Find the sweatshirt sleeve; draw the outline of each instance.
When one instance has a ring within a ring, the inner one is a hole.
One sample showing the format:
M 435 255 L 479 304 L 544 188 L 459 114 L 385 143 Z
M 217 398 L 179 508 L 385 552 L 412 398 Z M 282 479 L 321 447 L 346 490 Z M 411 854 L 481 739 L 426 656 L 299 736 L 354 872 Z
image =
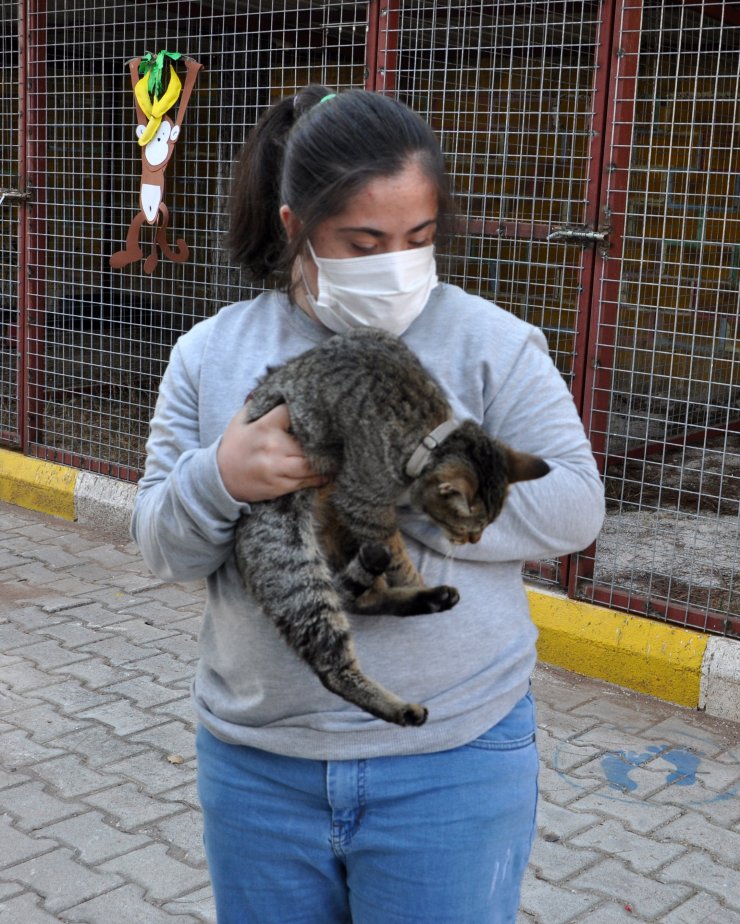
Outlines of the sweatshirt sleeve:
M 236 521 L 250 507 L 233 499 L 224 487 L 217 464 L 216 455 L 220 439 L 207 446 L 200 446 L 199 399 L 197 387 L 188 373 L 188 367 L 179 344 L 176 344 L 160 387 L 158 399 L 150 426 L 145 471 L 138 488 L 131 524 L 131 533 L 147 564 L 156 575 L 166 580 L 183 581 L 197 580 L 208 576 L 222 564 L 231 552 Z
M 584 549 L 594 541 L 602 526 L 604 515 L 604 490 L 590 446 L 568 388 L 549 356 L 545 339 L 541 332 L 533 328 L 505 379 L 491 397 L 485 411 L 483 425 L 490 434 L 517 449 L 541 456 L 548 462 L 552 471 L 541 479 L 512 485 L 499 518 L 487 528 L 479 544 L 459 546 L 450 544 L 438 529 L 424 517 L 405 514 L 400 517 L 402 529 L 418 540 L 444 554 L 467 560 L 490 561 L 536 560 L 560 556 Z

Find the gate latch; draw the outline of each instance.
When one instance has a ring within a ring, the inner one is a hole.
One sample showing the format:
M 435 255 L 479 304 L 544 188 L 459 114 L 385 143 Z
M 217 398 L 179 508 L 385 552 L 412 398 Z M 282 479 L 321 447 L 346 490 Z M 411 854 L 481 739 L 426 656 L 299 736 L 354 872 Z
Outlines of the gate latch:
M 547 241 L 553 241 L 572 242 L 585 246 L 589 244 L 596 244 L 605 242 L 611 229 L 597 231 L 586 228 L 572 227 L 567 227 L 554 230 L 547 235 Z
M 16 189 L 0 188 L 0 205 L 2 205 L 6 199 L 10 201 L 15 201 L 26 202 L 32 200 L 32 194 L 30 190 L 23 191 Z

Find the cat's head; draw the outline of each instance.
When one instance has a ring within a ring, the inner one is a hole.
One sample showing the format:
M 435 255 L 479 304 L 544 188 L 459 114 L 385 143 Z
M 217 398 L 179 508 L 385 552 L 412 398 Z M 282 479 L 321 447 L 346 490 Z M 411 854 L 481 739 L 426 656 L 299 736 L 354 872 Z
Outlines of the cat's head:
M 536 456 L 514 450 L 505 444 L 490 437 L 474 422 L 464 422 L 432 452 L 429 463 L 411 487 L 411 500 L 414 506 L 423 510 L 441 528 L 453 544 L 478 543 L 485 528 L 496 519 L 502 509 L 509 486 L 515 482 L 536 479 L 545 475 L 551 470 L 544 460 Z

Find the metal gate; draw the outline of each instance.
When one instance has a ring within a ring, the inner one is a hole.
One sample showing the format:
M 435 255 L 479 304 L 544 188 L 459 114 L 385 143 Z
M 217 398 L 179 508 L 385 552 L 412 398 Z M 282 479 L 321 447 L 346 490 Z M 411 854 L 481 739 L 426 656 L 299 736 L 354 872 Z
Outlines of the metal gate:
M 100 0 L 47 11 L 44 0 L 0 1 L 3 15 L 0 128 L 5 198 L 0 208 L 2 339 L 0 346 L 0 440 L 34 455 L 131 480 L 137 479 L 157 385 L 174 338 L 201 318 L 250 293 L 222 252 L 230 166 L 246 132 L 266 103 L 315 80 L 337 88 L 362 87 L 399 96 L 430 120 L 441 136 L 458 190 L 462 224 L 450 250 L 442 255 L 447 277 L 542 327 L 589 431 L 608 487 L 609 517 L 597 546 L 568 560 L 529 564 L 530 573 L 590 599 L 719 632 L 738 634 L 738 507 L 740 476 L 738 357 L 740 138 L 736 129 L 740 91 L 740 20 L 737 3 L 681 0 L 548 0 L 516 3 L 409 0 L 184 3 L 180 0 L 112 5 Z M 162 48 L 189 54 L 203 64 L 186 117 L 166 193 L 172 236 L 191 247 L 190 261 L 112 270 L 107 257 L 122 245 L 137 202 L 140 181 L 132 94 L 125 61 Z

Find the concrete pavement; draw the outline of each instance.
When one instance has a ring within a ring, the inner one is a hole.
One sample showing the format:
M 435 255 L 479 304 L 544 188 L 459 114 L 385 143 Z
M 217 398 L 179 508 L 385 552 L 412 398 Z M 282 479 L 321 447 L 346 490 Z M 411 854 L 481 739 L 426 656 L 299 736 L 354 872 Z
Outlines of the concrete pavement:
M 189 687 L 194 665 L 203 592 L 199 586 L 168 585 L 151 576 L 132 544 L 104 531 L 105 523 L 75 523 L 0 502 L 0 924 L 215 922 L 201 844 Z M 607 924 L 658 921 L 668 924 L 740 924 L 740 725 L 555 668 L 540 666 L 534 678 L 542 762 L 538 838 L 524 886 L 520 924 Z

